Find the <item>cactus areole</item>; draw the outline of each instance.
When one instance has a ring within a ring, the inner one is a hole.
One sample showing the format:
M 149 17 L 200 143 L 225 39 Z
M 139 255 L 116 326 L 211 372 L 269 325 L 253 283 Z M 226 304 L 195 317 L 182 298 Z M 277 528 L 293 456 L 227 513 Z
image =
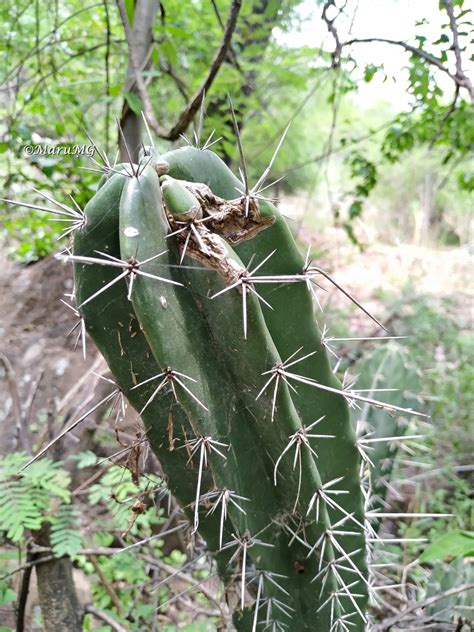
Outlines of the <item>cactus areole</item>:
M 348 409 L 347 396 L 332 371 L 313 310 L 314 270 L 302 257 L 284 220 L 275 206 L 244 185 L 213 152 L 188 146 L 110 171 L 85 210 L 85 223 L 75 231 L 73 256 L 77 305 L 88 331 L 108 363 L 117 385 L 142 418 L 149 441 L 161 463 L 170 490 L 188 515 L 191 531 L 199 531 L 216 563 L 236 630 L 244 632 L 267 630 L 304 632 L 364 631 L 367 623 L 368 580 L 363 488 L 360 479 L 360 456 Z

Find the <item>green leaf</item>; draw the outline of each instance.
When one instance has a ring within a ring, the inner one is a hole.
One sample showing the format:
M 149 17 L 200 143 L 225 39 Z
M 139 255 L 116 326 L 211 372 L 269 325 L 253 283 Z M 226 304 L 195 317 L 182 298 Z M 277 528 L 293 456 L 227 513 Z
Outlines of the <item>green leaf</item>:
M 140 98 L 135 94 L 127 91 L 124 95 L 125 98 L 132 111 L 136 114 L 140 114 L 143 108 L 143 104 Z
M 188 39 L 192 37 L 191 33 L 181 28 L 172 25 L 168 25 L 166 28 L 168 34 L 184 39 Z
M 349 238 L 353 245 L 357 246 L 362 253 L 364 246 L 359 240 L 357 236 L 354 231 L 353 227 L 350 222 L 343 222 L 342 226 Z
M 81 548 L 81 541 L 82 537 L 79 528 L 79 514 L 77 509 L 70 506 L 64 505 L 59 508 L 58 514 L 51 519 L 51 531 L 50 538 L 53 552 L 56 557 L 60 557 L 67 555 L 74 558 Z
M 355 200 L 351 205 L 349 208 L 348 213 L 350 219 L 352 220 L 361 215 L 363 208 L 361 200 Z
M 109 91 L 109 92 L 112 97 L 116 97 L 120 95 L 122 90 L 122 86 L 119 84 L 114 84 L 110 86 Z
M 15 601 L 16 599 L 16 592 L 10 588 L 6 588 L 4 592 L 0 589 L 0 605 L 6 605 L 11 603 Z M 0 628 L 1 631 L 4 628 Z
M 428 546 L 420 557 L 421 562 L 431 563 L 439 560 L 454 559 L 460 557 L 468 557 L 474 555 L 474 532 L 455 530 L 445 534 Z
M 432 43 L 434 44 L 447 43 L 450 41 L 448 35 L 444 33 L 440 35 L 439 39 Z
M 365 82 L 370 83 L 377 72 L 379 68 L 373 64 L 369 64 L 365 67 L 364 72 L 364 78 Z
M 96 454 L 90 450 L 89 450 L 78 453 L 80 454 L 73 457 L 77 460 L 77 467 L 80 469 L 91 467 L 97 464 L 98 460 L 99 460 Z
M 134 14 L 135 4 L 135 0 L 125 0 L 125 5 L 128 19 L 130 26 L 133 26 Z
M 177 65 L 178 59 L 177 51 L 174 45 L 170 39 L 167 39 L 160 43 L 160 48 L 165 57 L 169 64 L 173 66 Z
M 474 191 L 474 172 L 464 171 L 458 175 L 458 182 L 460 189 L 470 192 Z
M 152 50 L 151 55 L 151 59 L 153 63 L 154 66 L 158 67 L 160 62 L 160 56 L 158 48 L 155 45 Z

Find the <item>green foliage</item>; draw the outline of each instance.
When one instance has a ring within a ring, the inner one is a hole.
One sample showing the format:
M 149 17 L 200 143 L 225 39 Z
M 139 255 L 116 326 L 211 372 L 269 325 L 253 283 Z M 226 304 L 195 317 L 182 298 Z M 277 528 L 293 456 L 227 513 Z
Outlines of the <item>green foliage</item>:
M 466 191 L 470 192 L 474 191 L 474 173 L 466 171 L 459 173 L 458 177 L 458 181 L 460 188 Z
M 16 600 L 16 592 L 9 586 L 7 582 L 0 580 L 0 606 L 4 606 L 8 605 L 12 603 Z
M 470 332 L 465 330 L 460 315 L 461 304 L 450 300 L 437 300 L 429 297 L 415 296 L 409 290 L 391 307 L 396 315 L 392 326 L 397 334 L 407 336 L 403 343 L 409 358 L 415 358 L 419 367 L 430 367 L 417 378 L 421 381 L 421 392 L 427 395 L 426 400 L 431 416 L 430 424 L 424 429 L 420 455 L 416 455 L 416 462 L 421 463 L 419 472 L 421 479 L 417 486 L 410 510 L 427 513 L 449 514 L 443 518 L 400 521 L 396 525 L 400 536 L 417 538 L 425 536 L 430 544 L 426 547 L 426 555 L 415 546 L 410 554 L 426 562 L 440 552 L 448 557 L 456 555 L 456 543 L 459 533 L 468 533 L 472 528 L 473 512 L 469 474 L 462 471 L 462 464 L 471 464 L 472 446 L 471 413 L 474 403 L 472 390 L 474 347 L 474 338 Z M 393 481 L 414 476 L 413 470 L 396 459 L 392 477 Z M 411 335 L 416 329 L 416 336 Z
M 376 73 L 380 71 L 381 67 L 373 64 L 367 64 L 365 68 L 364 69 L 364 80 L 366 83 L 370 83 L 376 74 Z
M 362 215 L 363 209 L 363 200 L 367 198 L 377 183 L 377 168 L 373 162 L 369 160 L 358 152 L 354 151 L 349 154 L 346 158 L 346 162 L 350 169 L 350 175 L 351 179 L 356 181 L 355 187 L 351 194 L 354 198 L 348 209 L 347 220 L 342 224 L 351 241 L 356 245 L 362 246 L 354 233 L 353 226 L 353 222 Z
M 57 247 L 57 239 L 60 234 L 59 228 L 54 226 L 50 217 L 45 217 L 45 214 L 37 211 L 14 213 L 12 219 L 5 219 L 3 222 L 3 232 L 8 237 L 10 245 L 9 251 L 13 259 L 18 262 L 27 264 L 32 263 L 42 258 L 55 251 Z
M 61 505 L 56 512 L 49 516 L 47 520 L 51 523 L 50 536 L 50 540 L 53 553 L 57 558 L 66 555 L 74 559 L 82 546 L 82 537 L 79 525 L 79 513 L 78 509 L 70 505 Z
M 419 559 L 423 563 L 430 563 L 452 559 L 456 559 L 460 557 L 470 557 L 474 556 L 474 532 L 470 532 L 457 530 L 449 532 L 440 537 L 429 545 L 423 552 Z
M 429 435 L 429 446 L 436 449 L 439 456 L 443 455 L 442 461 L 446 463 L 446 458 L 454 458 L 462 462 L 469 462 L 469 451 L 473 441 L 470 435 L 470 412 L 474 405 L 474 394 L 471 387 L 474 376 L 473 362 L 474 358 L 474 336 L 463 321 L 459 322 L 462 305 L 457 303 L 452 299 L 441 299 L 437 300 L 423 296 L 415 298 L 408 290 L 402 300 L 411 306 L 406 309 L 396 306 L 401 315 L 397 323 L 397 333 L 407 336 L 406 344 L 411 355 L 415 354 L 421 366 L 429 366 L 430 370 L 425 372 L 423 390 L 431 395 L 431 413 L 436 431 Z M 416 339 L 410 335 L 416 329 Z
M 426 598 L 436 597 L 448 590 L 459 587 L 465 584 L 472 584 L 474 580 L 474 565 L 467 560 L 459 557 L 448 564 L 440 562 L 435 562 L 431 571 L 426 589 Z M 465 617 L 467 621 L 472 621 L 472 608 L 473 604 L 472 591 L 467 591 L 458 595 L 454 595 L 446 597 L 436 602 L 427 608 L 426 613 L 435 619 L 441 619 L 446 617 L 446 613 L 455 612 L 457 617 Z
M 305 189 L 311 194 L 326 181 L 323 175 L 329 160 L 339 167 L 338 154 L 350 161 L 355 145 L 360 158 L 379 169 L 384 159 L 400 164 L 419 146 L 438 148 L 447 164 L 447 180 L 456 186 L 448 194 L 457 196 L 456 187 L 472 192 L 473 180 L 468 158 L 473 146 L 472 107 L 461 94 L 453 109 L 450 91 L 438 78 L 441 73 L 418 54 L 408 56 L 410 92 L 413 96 L 413 109 L 400 115 L 385 107 L 386 118 L 395 118 L 381 143 L 375 131 L 367 133 L 367 143 L 357 139 L 368 130 L 375 130 L 380 113 L 363 111 L 352 103 L 359 87 L 358 68 L 349 50 L 340 67 L 330 71 L 331 55 L 320 47 L 304 45 L 297 34 L 304 29 L 306 19 L 320 19 L 319 7 L 307 17 L 307 9 L 297 0 L 254 1 L 244 3 L 228 60 L 223 64 L 208 94 L 202 141 L 215 129 L 215 137 L 223 137 L 216 150 L 226 161 L 238 159 L 227 104 L 227 95 L 231 94 L 249 154 L 250 178 L 256 180 L 270 159 L 273 144 L 268 139 L 277 138 L 292 119 L 291 133 L 274 166 L 276 176 L 287 174 L 275 193 Z M 15 107 L 8 101 L 1 108 L 5 124 L 0 141 L 0 151 L 5 156 L 0 171 L 9 198 L 28 183 L 53 192 L 59 189 L 79 195 L 78 203 L 83 207 L 91 195 L 92 179 L 87 170 L 80 173 L 81 187 L 77 187 L 79 170 L 90 165 L 84 156 L 27 156 L 25 145 L 71 146 L 89 142 L 82 127 L 86 128 L 99 145 L 113 160 L 114 114 L 119 112 L 124 102 L 137 114 L 144 106 L 136 93 L 124 91 L 123 78 L 127 53 L 123 30 L 117 10 L 100 3 L 85 7 L 76 0 L 59 0 L 52 12 L 41 4 L 0 13 L 7 34 L 5 47 L 0 53 L 5 83 L 15 95 Z M 150 66 L 143 73 L 151 82 L 150 97 L 164 127 L 172 126 L 185 101 L 201 83 L 221 36 L 230 3 L 223 0 L 210 4 L 201 0 L 192 3 L 192 9 L 177 0 L 170 0 L 154 24 Z M 22 262 L 30 263 L 54 251 L 56 233 L 47 221 L 0 209 L 0 215 L 13 257 Z M 355 169 L 355 186 L 345 186 L 336 194 L 350 198 L 341 224 L 354 244 L 362 245 L 358 228 L 371 187 Z M 444 7 L 440 6 L 441 28 L 434 41 L 424 19 L 419 23 L 413 44 L 442 63 L 450 64 L 452 40 Z M 463 3 L 456 7 L 462 53 L 472 31 L 472 13 Z M 386 74 L 382 63 L 375 59 L 363 66 L 363 83 L 374 82 L 374 77 Z M 406 217 L 403 186 L 392 190 Z M 129 17 L 133 12 L 133 2 L 126 2 Z
M 154 489 L 158 492 L 162 489 L 163 483 L 159 477 L 151 475 L 141 478 L 138 487 L 132 480 L 132 476 L 129 470 L 119 466 L 111 466 L 104 474 L 98 483 L 91 486 L 88 496 L 89 506 L 105 509 L 114 516 L 114 528 L 122 532 L 126 530 L 130 521 L 133 502 L 139 497 L 140 492 Z M 153 526 L 162 522 L 162 517 L 152 504 L 144 513 L 138 515 L 131 530 L 132 535 L 139 532 L 144 536 L 149 535 Z M 90 463 L 89 456 L 87 459 Z
M 16 474 L 29 458 L 20 453 L 13 453 L 0 460 L 0 530 L 5 532 L 6 546 L 14 544 L 15 548 L 0 551 L 0 564 L 2 571 L 14 569 L 18 564 L 18 546 L 24 549 L 25 531 L 37 529 L 46 521 L 50 526 L 50 540 L 53 554 L 58 557 L 70 556 L 89 578 L 94 605 L 105 611 L 129 630 L 140 632 L 152 618 L 154 606 L 147 589 L 150 583 L 150 562 L 161 561 L 179 570 L 186 562 L 186 554 L 173 550 L 166 556 L 162 554 L 163 540 L 156 537 L 143 546 L 144 558 L 140 554 L 142 547 L 114 555 L 98 555 L 96 563 L 100 569 L 100 577 L 95 566 L 82 552 L 85 542 L 92 547 L 113 547 L 126 529 L 128 539 L 142 539 L 153 534 L 165 520 L 153 501 L 162 490 L 163 481 L 155 475 L 142 476 L 138 485 L 133 482 L 129 470 L 113 465 L 106 465 L 102 474 L 92 486 L 81 505 L 71 505 L 70 478 L 59 464 L 43 458 L 30 465 L 21 476 Z M 0 580 L 0 605 L 7 606 L 17 600 L 16 585 L 9 579 Z M 74 456 L 74 460 L 82 467 L 93 467 L 100 460 L 90 450 Z M 131 507 L 135 500 L 146 496 L 145 505 L 137 517 Z M 168 586 L 163 585 L 159 592 L 161 603 L 173 594 Z M 120 601 L 120 609 L 111 598 L 110 589 L 103 582 L 104 578 L 114 589 Z M 92 629 L 92 620 L 88 615 L 84 622 L 84 629 Z M 204 579 L 205 573 L 197 571 L 196 580 Z M 208 603 L 202 597 L 201 602 L 204 606 Z M 129 609 L 133 612 L 129 616 L 125 614 Z
M 425 173 L 428 152 L 440 157 L 441 165 L 447 165 L 446 179 L 456 181 L 459 189 L 472 191 L 472 182 L 470 162 L 474 145 L 474 123 L 472 97 L 467 90 L 452 82 L 446 83 L 441 79 L 448 74 L 454 65 L 453 52 L 454 35 L 445 2 L 439 4 L 440 34 L 431 42 L 432 24 L 427 18 L 417 23 L 417 33 L 410 45 L 415 51 L 400 51 L 401 56 L 410 53 L 407 68 L 408 92 L 412 97 L 408 110 L 395 115 L 382 137 L 377 153 L 377 163 L 385 161 L 402 165 L 407 156 L 422 147 L 425 151 L 422 160 L 421 174 Z M 466 66 L 467 51 L 474 34 L 474 23 L 472 19 L 472 9 L 465 8 L 468 3 L 463 0 L 454 4 L 453 16 L 457 26 L 457 51 Z M 371 63 L 365 66 L 364 77 L 365 82 L 372 81 L 377 72 L 384 72 L 383 66 Z M 350 208 L 348 226 L 363 210 L 359 198 Z M 373 187 L 362 185 L 362 196 L 368 195 Z M 349 72 L 354 60 L 350 54 L 345 64 Z M 349 230 L 344 226 L 354 242 L 353 229 Z M 374 151 L 368 148 L 363 150 L 368 156 Z M 377 164 L 378 171 L 382 171 L 381 165 Z M 360 177 L 356 170 L 355 177 Z
M 386 133 L 382 146 L 383 155 L 390 161 L 394 162 L 400 159 L 401 155 L 412 149 L 416 144 L 429 145 L 435 144 L 444 150 L 444 163 L 454 162 L 469 156 L 474 145 L 474 124 L 472 118 L 472 107 L 466 102 L 461 102 L 452 113 L 449 106 L 441 105 L 435 110 L 422 110 L 414 114 L 405 113 L 398 116 L 393 124 Z
M 42 523 L 51 513 L 55 502 L 59 501 L 66 504 L 70 503 L 70 493 L 68 488 L 70 481 L 69 475 L 61 469 L 59 464 L 47 459 L 38 460 L 23 473 L 18 476 L 18 470 L 29 460 L 26 455 L 19 453 L 13 453 L 4 457 L 0 461 L 0 530 L 6 532 L 6 537 L 13 542 L 21 542 L 26 529 L 37 530 L 41 527 Z
M 355 245 L 360 243 L 358 226 L 369 210 L 368 200 L 376 205 L 391 238 L 409 236 L 418 192 L 432 175 L 436 180 L 434 211 L 448 218 L 447 230 L 453 227 L 454 240 L 465 237 L 463 220 L 474 181 L 469 159 L 474 143 L 472 107 L 461 95 L 455 103 L 431 66 L 417 54 L 408 58 L 408 78 L 413 110 L 396 116 L 390 108 L 360 114 L 351 97 L 358 88 L 352 59 L 330 72 L 330 55 L 316 48 L 288 42 L 284 34 L 296 32 L 303 19 L 296 2 L 245 2 L 231 51 L 208 95 L 203 140 L 214 128 L 223 139 L 216 149 L 227 161 L 239 159 L 225 96 L 230 92 L 241 123 L 251 182 L 255 182 L 272 156 L 273 146 L 288 122 L 301 110 L 273 167 L 276 175 L 289 174 L 276 193 L 308 190 L 311 196 L 320 184 L 330 180 L 331 212 Z M 79 169 L 89 164 L 82 156 L 25 156 L 25 145 L 40 143 L 70 146 L 72 141 L 88 143 L 82 129 L 84 124 L 101 147 L 113 155 L 116 135 L 112 120 L 125 101 L 135 114 L 144 108 L 140 98 L 122 88 L 127 46 L 116 10 L 101 3 L 85 7 L 76 0 L 59 0 L 52 10 L 34 2 L 30 7 L 0 7 L 0 20 L 7 26 L 6 45 L 0 52 L 1 65 L 11 83 L 5 93 L 15 93 L 16 103 L 6 98 L 0 107 L 3 115 L 0 176 L 5 181 L 6 197 L 19 197 L 28 183 L 49 192 L 73 193 L 82 208 L 93 194 L 95 177 Z M 81 554 L 83 522 L 70 504 L 69 479 L 60 466 L 38 465 L 39 476 L 14 476 L 27 457 L 14 462 L 0 461 L 0 528 L 11 542 L 20 543 L 26 529 L 37 529 L 46 519 L 50 522 L 54 555 L 69 554 L 95 579 L 94 601 L 130 629 L 143 629 L 151 615 L 151 606 L 138 587 L 150 580 L 148 567 L 129 554 L 98 558 L 101 569 L 127 609 L 136 611 L 128 617 L 118 610 L 105 587 L 95 578 L 96 570 Z M 417 332 L 416 342 L 407 341 L 418 364 L 430 367 L 432 357 L 444 357 L 425 378 L 425 391 L 433 395 L 431 406 L 438 430 L 426 439 L 432 453 L 424 461 L 469 462 L 469 409 L 473 407 L 472 383 L 473 338 L 443 315 L 450 308 L 408 298 L 413 313 L 399 324 L 403 333 Z M 213 51 L 223 33 L 219 17 L 224 20 L 230 3 L 220 0 L 214 3 L 197 0 L 191 4 L 168 0 L 153 27 L 151 63 L 143 75 L 152 82 L 151 97 L 165 127 L 173 123 L 186 98 L 173 76 L 178 73 L 188 95 L 193 93 L 206 74 Z M 131 510 L 136 500 L 163 483 L 158 477 L 141 478 L 138 486 L 129 471 L 112 466 L 91 489 L 86 501 L 111 529 L 107 532 L 92 528 L 86 533 L 92 545 L 112 547 L 125 531 L 131 539 L 152 534 L 162 520 L 152 504 L 136 516 Z M 468 529 L 471 509 L 468 482 L 448 469 L 444 483 L 424 486 L 413 502 L 424 511 L 455 512 L 454 518 L 399 525 L 400 533 L 428 537 L 436 543 L 448 528 L 454 534 Z M 30 263 L 56 250 L 58 233 L 49 216 L 2 208 L 0 219 L 8 250 L 17 261 Z M 187 471 L 172 491 L 178 498 L 195 478 L 198 461 L 191 459 L 181 443 L 175 451 L 164 439 L 173 423 L 177 436 L 190 436 L 189 421 L 167 392 L 166 401 L 149 412 L 147 429 L 156 435 L 150 440 L 162 450 L 166 471 Z M 443 63 L 451 62 L 451 38 L 442 4 L 443 27 L 431 42 L 421 21 L 414 43 Z M 463 45 L 473 32 L 470 12 L 462 0 L 455 3 Z M 386 71 L 376 60 L 361 68 L 365 83 L 373 82 Z M 78 455 L 78 468 L 94 467 L 100 459 L 90 452 Z M 382 135 L 374 129 L 389 117 L 394 121 Z M 149 543 L 153 555 L 161 560 L 161 541 Z M 329 449 L 316 465 L 322 470 L 333 457 Z M 11 600 L 11 589 L 0 584 L 0 599 Z M 180 566 L 183 553 L 176 553 L 165 561 Z M 452 567 L 449 582 L 460 581 L 459 569 Z M 125 1 L 129 19 L 133 22 L 134 2 Z M 197 623 L 185 629 L 196 631 L 210 627 Z M 209 517 L 212 530 L 217 531 L 218 516 Z M 439 578 L 447 567 L 434 565 Z M 170 591 L 160 588 L 160 603 Z M 183 504 L 192 508 L 192 492 Z M 333 154 L 332 169 L 329 173 L 328 161 Z M 20 510 L 9 515 L 11 505 Z M 213 486 L 208 476 L 203 485 Z M 268 498 L 274 497 L 270 484 Z
M 78 454 L 73 456 L 76 462 L 78 469 L 82 469 L 86 468 L 91 467 L 97 464 L 99 460 L 98 456 L 91 450 L 86 450 L 88 451 L 83 451 Z

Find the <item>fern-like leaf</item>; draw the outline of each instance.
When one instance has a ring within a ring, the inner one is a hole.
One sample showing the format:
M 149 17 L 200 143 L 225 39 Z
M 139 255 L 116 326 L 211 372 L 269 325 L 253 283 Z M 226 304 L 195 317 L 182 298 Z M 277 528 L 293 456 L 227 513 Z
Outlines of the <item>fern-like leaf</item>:
M 65 555 L 74 558 L 80 550 L 82 545 L 82 539 L 79 527 L 79 513 L 77 509 L 71 505 L 61 505 L 58 510 L 57 514 L 51 518 L 51 527 L 50 538 L 53 554 L 57 557 L 61 557 Z

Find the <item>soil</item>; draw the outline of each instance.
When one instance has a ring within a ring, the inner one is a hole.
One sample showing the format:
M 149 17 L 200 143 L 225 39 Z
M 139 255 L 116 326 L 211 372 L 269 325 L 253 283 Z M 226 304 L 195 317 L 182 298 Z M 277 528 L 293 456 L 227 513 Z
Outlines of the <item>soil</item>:
M 86 367 L 80 355 L 74 352 L 74 344 L 71 338 L 67 338 L 67 333 L 75 324 L 74 314 L 59 302 L 72 286 L 69 268 L 52 258 L 47 258 L 31 266 L 22 267 L 5 260 L 1 261 L 0 280 L 0 337 L 2 353 L 9 359 L 14 371 L 14 381 L 20 400 L 23 404 L 32 386 L 41 378 L 35 397 L 31 419 L 35 419 L 40 410 L 43 417 L 56 411 L 58 403 L 84 372 Z M 0 452 L 5 453 L 18 448 L 18 430 L 16 426 L 11 389 L 4 378 L 0 383 L 0 399 L 3 404 L 0 414 L 0 422 L 2 429 L 0 436 Z M 5 366 L 1 369 L 5 377 Z
M 321 261 L 314 262 L 332 275 L 334 279 L 381 321 L 390 317 L 385 306 L 400 298 L 403 292 L 431 297 L 437 301 L 451 298 L 456 306 L 456 319 L 463 328 L 471 329 L 473 324 L 474 292 L 474 252 L 467 247 L 453 248 L 439 248 L 406 244 L 390 245 L 376 242 L 368 245 L 362 252 L 350 244 L 344 231 L 336 229 L 326 229 L 323 236 L 304 237 L 303 241 L 322 253 Z M 364 335 L 374 331 L 374 324 L 342 294 L 322 278 L 321 284 L 328 292 L 318 292 L 323 309 L 333 306 L 345 311 L 349 319 L 348 328 L 355 335 Z

